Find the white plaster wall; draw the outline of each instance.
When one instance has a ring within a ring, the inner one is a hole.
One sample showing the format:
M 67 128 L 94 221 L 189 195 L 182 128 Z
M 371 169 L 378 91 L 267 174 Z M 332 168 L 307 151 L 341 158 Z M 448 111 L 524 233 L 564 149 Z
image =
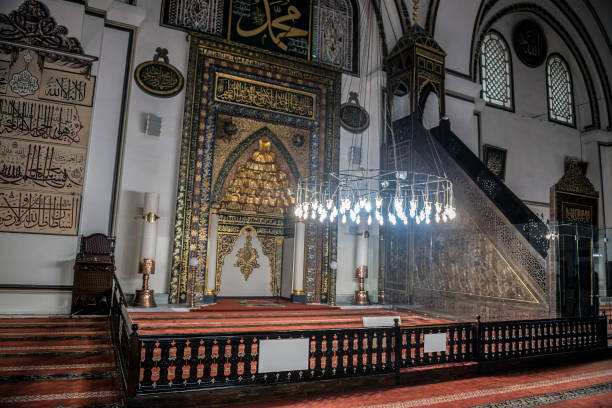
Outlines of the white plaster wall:
M 158 293 L 167 293 L 173 240 L 178 162 L 181 134 L 184 97 L 184 90 L 172 98 L 160 98 L 151 96 L 145 93 L 130 79 L 130 96 L 127 108 L 127 121 L 119 189 L 118 209 L 115 226 L 118 276 L 125 291 L 129 293 L 140 287 L 143 278 L 137 273 L 138 257 L 140 247 L 143 201 L 145 192 L 155 192 L 160 193 L 158 237 L 156 256 L 156 274 L 150 277 L 149 286 Z M 188 44 L 185 33 L 159 26 L 161 0 L 151 0 L 137 4 L 146 10 L 146 18 L 136 34 L 134 52 L 134 64 L 131 73 L 138 64 L 152 59 L 157 47 L 168 48 L 170 62 L 186 76 L 186 70 L 188 58 Z M 144 133 L 144 115 L 147 111 L 162 118 L 161 137 L 149 136 Z
M 470 47 L 474 22 L 477 13 L 480 0 L 462 0 L 459 2 L 456 0 L 440 0 L 438 10 L 438 19 L 436 23 L 434 37 L 447 54 L 445 63 L 447 68 L 466 74 L 470 72 L 469 66 L 470 62 Z
M 245 246 L 247 234 L 242 234 L 237 239 L 231 251 L 225 258 L 221 272 L 221 281 L 220 290 L 218 296 L 222 297 L 227 296 L 234 297 L 251 297 L 256 296 L 267 297 L 272 296 L 271 285 L 271 269 L 268 257 L 264 255 L 260 241 L 255 235 L 251 235 L 252 239 L 251 243 L 253 248 L 257 253 L 257 262 L 259 267 L 255 268 L 246 280 L 239 267 L 235 266 L 238 259 L 238 252 Z
M 350 91 L 358 92 L 360 104 L 367 110 L 370 116 L 370 126 L 362 132 L 356 134 L 341 128 L 340 133 L 340 170 L 362 168 L 377 169 L 380 165 L 380 148 L 383 125 L 382 121 L 384 116 L 382 110 L 383 87 L 385 86 L 385 79 L 382 71 L 375 71 L 369 75 L 359 78 L 343 75 L 342 91 L 343 98 L 342 102 L 346 102 Z M 345 302 L 352 298 L 354 292 L 358 287 L 354 274 L 357 254 L 355 232 L 361 232 L 367 228 L 370 234 L 368 253 L 368 265 L 369 275 L 366 281 L 366 288 L 370 293 L 370 300 L 376 301 L 378 286 L 378 248 L 379 234 L 378 227 L 375 223 L 367 227 L 367 216 L 361 213 L 362 223 L 357 230 L 349 230 L 351 223 L 349 219 L 345 225 L 338 221 L 338 242 L 337 259 L 338 267 L 336 275 L 336 292 L 337 302 Z M 361 162 L 358 166 L 350 163 L 349 152 L 352 145 L 360 146 L 362 150 L 361 155 Z
M 109 207 L 105 197 L 112 187 L 112 173 L 117 133 L 115 118 L 120 110 L 120 103 L 113 102 L 121 94 L 124 72 L 112 70 L 125 61 L 126 43 L 116 41 L 104 44 L 104 35 L 116 31 L 104 27 L 103 19 L 84 15 L 84 7 L 73 3 L 47 0 L 46 4 L 57 23 L 69 27 L 68 35 L 80 39 L 86 54 L 99 56 L 102 62 L 94 63 L 92 73 L 98 75 L 94 100 L 94 108 L 85 183 L 83 191 L 79 233 L 108 232 Z M 78 248 L 78 236 L 11 233 L 0 233 L 0 283 L 28 285 L 73 285 L 73 264 Z M 3 293 L 0 297 L 0 310 L 4 313 L 20 313 L 43 314 L 70 313 L 70 293 L 51 293 L 25 292 L 21 293 Z M 22 1 L 0 1 L 0 13 L 7 13 L 16 8 Z
M 109 222 L 113 193 L 113 182 L 117 150 L 117 146 L 121 123 L 121 107 L 123 92 L 123 84 L 127 61 L 127 44 L 129 40 L 129 32 L 104 27 L 103 19 L 86 16 L 87 27 L 94 26 L 101 29 L 94 31 L 92 38 L 102 46 L 102 54 L 104 58 L 100 60 L 99 64 L 101 68 L 97 79 L 95 107 L 92 118 L 92 136 L 89 145 L 85 183 L 81 212 L 81 224 L 80 235 L 86 235 L 102 232 L 110 233 Z M 102 36 L 104 40 L 102 45 Z
M 511 15 L 499 21 L 492 27 L 500 32 L 509 43 L 513 68 L 515 113 L 485 105 L 482 115 L 482 144 L 491 144 L 508 150 L 505 182 L 518 197 L 525 200 L 549 203 L 549 188 L 563 176 L 565 156 L 582 158 L 580 127 L 592 124 L 586 113 L 587 109 L 584 82 L 571 54 L 565 45 L 549 26 L 540 22 L 547 39 L 549 53 L 557 52 L 565 57 L 572 72 L 577 128 L 552 123 L 548 119 L 547 95 L 545 63 L 536 68 L 530 68 L 524 65 L 514 53 L 511 43 L 511 30 L 525 15 Z

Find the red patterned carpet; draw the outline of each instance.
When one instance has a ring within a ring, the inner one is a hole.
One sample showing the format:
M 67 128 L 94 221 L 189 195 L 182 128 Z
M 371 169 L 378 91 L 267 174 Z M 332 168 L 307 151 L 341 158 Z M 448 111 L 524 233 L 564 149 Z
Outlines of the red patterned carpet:
M 332 395 L 254 404 L 241 404 L 240 407 L 257 408 L 279 407 L 292 408 L 346 408 L 350 407 L 387 408 L 425 407 L 432 408 L 461 408 L 466 407 L 493 408 L 562 407 L 567 408 L 572 407 L 597 408 L 612 407 L 612 359 L 563 367 L 514 372 L 417 386 L 385 387 L 362 392 L 350 392 Z
M 345 309 L 320 305 L 297 305 L 287 302 L 278 303 L 282 306 L 269 306 L 275 301 L 249 300 L 242 300 L 242 304 L 235 300 L 227 300 L 232 302 L 221 302 L 216 305 L 200 308 L 197 313 L 187 312 L 130 312 L 132 319 L 139 327 L 139 334 L 205 334 L 258 332 L 265 331 L 314 330 L 334 328 L 352 328 L 363 327 L 363 317 L 400 316 L 402 325 L 429 325 L 449 322 L 418 315 L 398 312 L 390 309 L 378 308 Z M 244 305 L 248 302 L 259 302 L 258 306 Z
M 55 407 L 78 407 L 93 406 L 101 408 L 121 407 L 122 398 L 120 373 L 116 363 L 113 346 L 111 341 L 108 318 L 14 318 L 0 319 L 0 407 L 30 408 Z
M 267 299 L 248 298 L 244 299 L 217 299 L 216 303 L 212 305 L 201 306 L 200 308 L 191 310 L 191 312 L 200 312 L 207 313 L 213 311 L 250 311 L 255 308 L 259 311 L 296 310 L 320 310 L 339 309 L 339 307 L 333 307 L 326 305 L 295 303 L 282 299 Z

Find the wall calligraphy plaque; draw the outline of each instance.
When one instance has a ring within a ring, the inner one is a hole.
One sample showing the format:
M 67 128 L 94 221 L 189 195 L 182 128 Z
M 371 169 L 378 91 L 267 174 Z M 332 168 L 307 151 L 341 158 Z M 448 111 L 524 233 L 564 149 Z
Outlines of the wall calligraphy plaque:
M 263 0 L 259 1 L 245 0 L 231 0 L 229 9 L 228 34 L 228 39 L 245 44 L 275 52 L 286 54 L 305 59 L 310 59 L 310 41 L 312 5 L 312 1 L 294 0 L 277 1 Z
M 0 139 L 0 186 L 6 186 L 15 189 L 36 189 L 54 192 L 62 192 L 79 193 L 83 186 L 85 170 L 86 151 L 84 149 L 43 143 L 36 143 L 20 140 Z
M 483 162 L 488 169 L 499 179 L 503 181 L 505 178 L 507 150 L 502 148 L 486 144 L 483 147 Z
M 359 103 L 356 92 L 351 92 L 347 103 L 341 105 L 340 110 L 340 124 L 346 129 L 353 132 L 360 132 L 366 129 L 369 125 L 369 114 Z
M 530 20 L 523 20 L 516 25 L 513 32 L 513 44 L 516 52 L 520 60 L 528 67 L 535 68 L 541 65 L 545 60 L 547 53 L 547 46 L 546 39 L 542 30 L 538 24 Z
M 170 64 L 167 56 L 168 52 L 165 48 L 163 49 L 158 47 L 153 60 L 144 62 L 138 65 L 134 73 L 135 80 L 139 87 L 145 92 L 153 96 L 166 97 L 171 97 L 176 95 L 182 90 L 184 83 L 184 78 L 178 69 Z M 158 60 L 163 58 L 163 61 Z
M 93 104 L 93 99 L 95 83 L 95 77 L 92 76 L 88 77 L 75 73 L 51 69 L 45 69 L 42 74 L 41 81 L 41 87 L 39 99 L 73 104 L 91 107 Z
M 34 191 L 21 191 L 9 189 L 7 190 L 0 188 L 0 230 L 4 231 L 72 235 L 77 235 L 80 205 L 80 195 L 70 195 L 38 192 Z
M 42 63 L 37 53 L 31 50 L 20 50 L 16 59 L 7 54 L 0 54 L 0 231 L 71 235 L 78 235 L 81 197 L 83 191 L 95 81 L 95 77 L 80 73 L 53 63 Z
M 314 119 L 316 100 L 315 94 L 239 77 L 237 76 L 216 72 L 215 85 L 215 101 L 230 103 L 286 114 L 297 116 L 310 119 Z

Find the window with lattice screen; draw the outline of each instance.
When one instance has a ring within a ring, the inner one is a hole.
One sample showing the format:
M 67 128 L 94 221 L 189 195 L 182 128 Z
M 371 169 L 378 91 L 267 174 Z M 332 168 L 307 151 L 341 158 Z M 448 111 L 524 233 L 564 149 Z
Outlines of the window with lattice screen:
M 574 126 L 574 120 L 573 97 L 571 75 L 567 64 L 560 55 L 553 54 L 548 59 L 546 67 L 547 79 L 548 108 L 550 120 L 559 122 Z
M 484 38 L 481 47 L 481 71 L 482 97 L 487 103 L 508 109 L 512 109 L 513 103 L 511 69 L 511 61 L 508 47 L 501 35 L 493 31 L 487 34 Z

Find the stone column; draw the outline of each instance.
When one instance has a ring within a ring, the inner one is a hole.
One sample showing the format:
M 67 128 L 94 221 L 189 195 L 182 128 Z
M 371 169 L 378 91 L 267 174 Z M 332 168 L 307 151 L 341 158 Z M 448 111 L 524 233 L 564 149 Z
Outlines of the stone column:
M 305 239 L 305 223 L 301 221 L 296 221 L 295 224 L 294 250 L 293 257 L 293 275 L 292 294 L 291 299 L 293 302 L 306 303 L 306 298 L 304 288 L 304 261 Z
M 217 241 L 218 221 L 219 217 L 217 213 L 212 213 L 210 217 L 208 236 L 207 251 L 206 280 L 206 285 L 202 299 L 202 303 L 215 303 L 216 299 L 216 281 Z
M 357 236 L 357 261 L 356 263 L 357 267 L 355 271 L 355 276 L 359 282 L 359 289 L 355 293 L 353 300 L 353 304 L 364 305 L 370 304 L 368 293 L 365 289 L 365 280 L 368 276 L 368 255 L 369 233 L 366 229 L 363 233 Z

